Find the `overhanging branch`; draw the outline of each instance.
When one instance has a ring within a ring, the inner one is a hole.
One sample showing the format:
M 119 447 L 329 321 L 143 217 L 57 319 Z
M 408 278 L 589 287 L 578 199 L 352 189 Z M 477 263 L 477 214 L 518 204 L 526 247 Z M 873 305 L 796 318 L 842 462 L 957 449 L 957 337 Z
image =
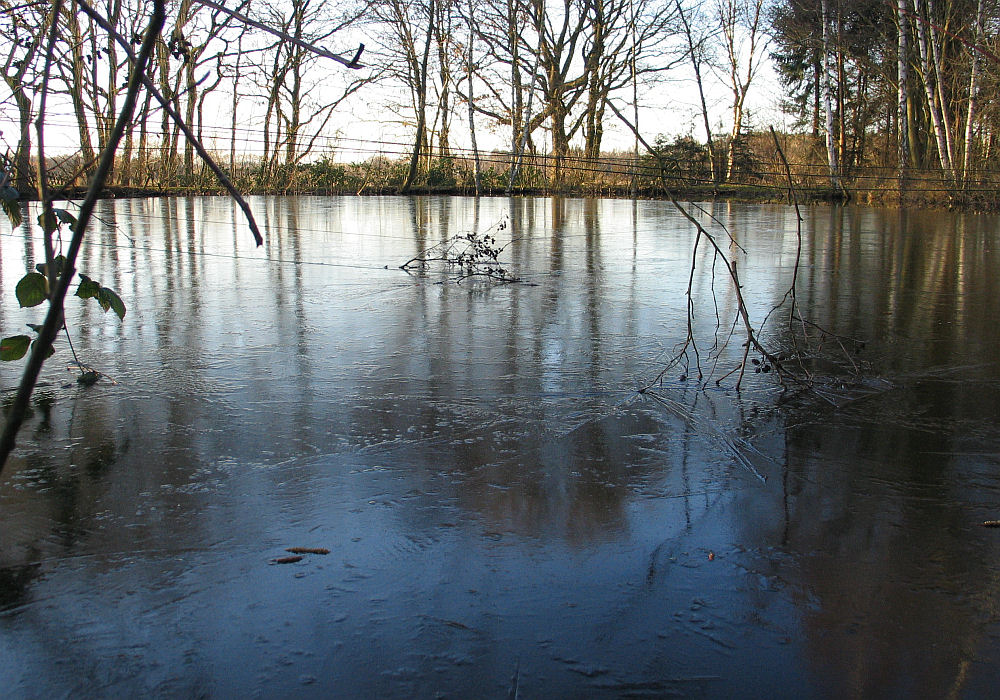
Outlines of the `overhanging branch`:
M 359 63 L 360 59 L 365 47 L 362 42 L 351 60 L 342 56 L 280 31 L 240 13 L 229 9 L 211 0 L 194 0 L 198 3 L 228 14 L 239 21 L 245 24 L 264 31 L 322 57 L 339 62 L 350 69 L 359 69 L 365 66 Z

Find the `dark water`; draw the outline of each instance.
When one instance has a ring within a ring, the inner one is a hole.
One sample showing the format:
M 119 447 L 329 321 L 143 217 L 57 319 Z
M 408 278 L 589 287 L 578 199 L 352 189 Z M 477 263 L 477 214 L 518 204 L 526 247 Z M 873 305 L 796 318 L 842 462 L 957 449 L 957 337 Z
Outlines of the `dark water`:
M 820 208 L 807 210 L 798 300 L 811 320 L 868 343 L 857 357 L 867 390 L 836 406 L 818 396 L 784 394 L 772 375 L 751 375 L 738 394 L 729 381 L 702 389 L 671 371 L 654 397 L 638 394 L 683 338 L 692 233 L 679 214 L 660 202 L 366 198 L 256 199 L 268 243 L 254 250 L 247 227 L 226 199 L 178 199 L 108 203 L 79 268 L 120 292 L 130 309 L 123 324 L 74 298 L 67 305 L 73 339 L 84 360 L 116 379 L 85 390 L 73 383 L 65 341 L 49 363 L 15 459 L 0 476 L 0 679 L 4 697 L 730 697 L 988 697 L 1000 683 L 1000 532 L 979 524 L 1000 517 L 998 218 L 932 212 Z M 795 261 L 795 212 L 784 206 L 716 205 L 712 210 L 750 252 L 739 262 L 751 311 L 757 321 L 782 297 Z M 507 216 L 515 239 L 504 258 L 530 285 L 451 284 L 440 271 L 412 276 L 396 268 L 417 251 L 461 231 L 482 230 Z M 0 327 L 10 335 L 41 314 L 17 308 L 12 289 L 26 267 L 42 259 L 41 241 L 17 232 L 2 237 Z M 716 321 L 706 258 L 695 272 L 696 328 L 707 352 Z M 292 546 L 329 548 L 292 564 L 272 564 Z M 720 280 L 716 294 L 725 327 L 732 298 Z M 739 338 L 722 353 L 720 374 L 740 355 Z M 0 366 L 3 386 L 14 386 L 21 363 Z

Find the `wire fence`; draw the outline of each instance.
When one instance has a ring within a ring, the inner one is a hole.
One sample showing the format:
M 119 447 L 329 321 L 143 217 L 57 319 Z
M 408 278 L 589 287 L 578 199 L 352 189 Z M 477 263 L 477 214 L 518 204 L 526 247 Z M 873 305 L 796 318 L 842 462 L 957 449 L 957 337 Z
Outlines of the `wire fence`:
M 476 170 L 480 172 L 478 191 L 489 195 L 507 191 L 622 196 L 658 196 L 666 187 L 678 196 L 711 196 L 785 198 L 790 184 L 769 135 L 755 134 L 741 141 L 731 174 L 722 178 L 721 157 L 713 164 L 704 146 L 693 143 L 660 145 L 656 154 L 616 152 L 588 158 L 577 150 L 558 156 L 530 151 L 519 156 L 504 150 L 475 151 L 467 146 L 452 145 L 421 149 L 416 191 L 471 193 L 477 191 Z M 239 125 L 202 128 L 201 138 L 240 189 L 248 193 L 384 193 L 398 190 L 404 180 L 413 144 L 398 140 L 301 135 L 299 150 L 289 155 L 287 136 Z M 788 146 L 809 142 L 805 135 L 785 135 L 783 147 L 789 155 L 793 187 L 805 199 L 841 199 L 844 193 L 862 201 L 897 201 L 902 197 L 938 204 L 964 203 L 983 208 L 1000 208 L 1000 169 L 982 167 L 959 174 L 949 174 L 936 167 L 913 167 L 901 173 L 897 167 L 874 159 L 842 168 L 839 177 L 844 189 L 834 184 L 828 166 L 806 148 L 797 148 L 799 158 Z M 123 148 L 111 183 L 116 187 L 150 191 L 215 193 L 222 190 L 208 169 L 180 143 L 174 147 L 159 133 L 149 133 L 142 145 L 136 137 L 129 147 Z M 65 190 L 84 186 L 91 165 L 79 152 L 48 158 L 54 186 Z M 46 122 L 55 128 L 70 128 L 69 116 L 50 115 Z M 510 183 L 511 170 L 516 158 L 520 163 L 517 179 Z

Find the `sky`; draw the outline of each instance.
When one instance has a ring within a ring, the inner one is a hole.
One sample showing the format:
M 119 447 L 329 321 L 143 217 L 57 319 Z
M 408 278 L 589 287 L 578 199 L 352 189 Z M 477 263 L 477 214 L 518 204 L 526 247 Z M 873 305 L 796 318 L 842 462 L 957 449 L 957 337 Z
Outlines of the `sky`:
M 328 156 L 344 163 L 363 160 L 377 153 L 393 156 L 404 152 L 413 139 L 413 117 L 404 118 L 388 105 L 408 101 L 404 91 L 382 84 L 366 86 L 341 104 L 319 138 L 314 157 Z M 696 85 L 689 64 L 684 61 L 655 86 L 641 87 L 639 129 L 650 143 L 662 134 L 669 138 L 689 135 L 702 142 L 705 138 Z M 764 59 L 747 99 L 750 126 L 791 127 L 791 119 L 781 111 L 781 90 L 771 63 Z M 46 122 L 47 153 L 60 158 L 77 150 L 79 141 L 69 101 L 65 95 L 52 95 L 49 99 Z M 206 120 L 218 122 L 218 127 L 205 129 L 204 138 L 207 148 L 225 153 L 229 151 L 232 91 L 223 84 L 207 103 Z M 260 129 L 263 113 L 262 106 L 243 99 L 238 110 L 238 152 L 250 155 L 261 152 L 262 142 Z M 730 131 L 732 95 L 719 74 L 706 75 L 706 93 L 714 134 Z M 609 110 L 605 122 L 604 151 L 630 151 L 634 146 L 634 136 Z M 509 150 L 509 126 L 491 126 L 480 116 L 477 120 L 477 140 L 481 151 Z M 338 89 L 337 72 L 347 70 L 331 61 L 321 61 L 313 66 L 316 94 L 321 100 L 333 96 Z M 16 113 L 6 92 L 0 110 L 0 148 L 13 150 L 18 131 Z M 455 148 L 471 148 L 465 104 L 455 106 L 450 139 Z M 547 130 L 536 133 L 536 145 L 545 153 L 551 143 Z M 367 37 L 359 34 L 341 42 L 346 53 Z M 630 115 L 631 104 L 626 100 L 617 102 Z M 582 145 L 582 134 L 578 134 L 572 145 Z M 374 61 L 370 47 L 365 56 Z M 430 105 L 428 119 L 432 118 L 434 105 Z M 158 117 L 149 123 L 159 125 Z M 342 47 L 329 47 L 336 52 Z

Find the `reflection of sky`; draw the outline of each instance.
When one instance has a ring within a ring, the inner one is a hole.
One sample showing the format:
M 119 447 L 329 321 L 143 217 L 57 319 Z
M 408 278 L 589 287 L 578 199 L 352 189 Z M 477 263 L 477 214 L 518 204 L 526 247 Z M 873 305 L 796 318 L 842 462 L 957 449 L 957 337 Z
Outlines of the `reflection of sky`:
M 692 236 L 664 203 L 416 199 L 388 198 L 254 200 L 269 242 L 255 250 L 245 225 L 224 198 L 106 202 L 101 219 L 122 229 L 96 231 L 79 268 L 120 291 L 130 310 L 124 324 L 70 298 L 66 307 L 78 352 L 117 380 L 84 391 L 69 383 L 63 346 L 45 371 L 48 422 L 39 403 L 0 491 L 0 676 L 22 695 L 87 692 L 426 696 L 440 689 L 466 696 L 504 695 L 519 663 L 524 694 L 708 693 L 771 692 L 777 672 L 800 695 L 823 687 L 890 692 L 907 688 L 914 663 L 924 687 L 948 690 L 964 662 L 969 689 L 996 677 L 996 646 L 990 639 L 996 543 L 968 523 L 988 518 L 996 493 L 994 370 L 982 364 L 996 333 L 986 310 L 994 300 L 991 219 L 968 217 L 961 246 L 944 218 L 929 214 L 898 235 L 900 223 L 890 212 L 810 209 L 799 295 L 820 320 L 871 340 L 867 353 L 900 389 L 839 411 L 800 404 L 777 414 L 769 380 L 753 381 L 741 397 L 710 385 L 704 392 L 667 377 L 664 404 L 635 395 L 681 337 Z M 783 206 L 716 205 L 711 210 L 750 252 L 739 269 L 757 320 L 783 295 L 796 247 L 793 211 Z M 507 216 L 513 241 L 504 256 L 534 286 L 455 285 L 439 270 L 410 275 L 396 268 L 417 250 L 458 231 L 480 230 Z M 34 319 L 35 310 L 18 310 L 11 290 L 40 242 L 5 235 L 0 241 L 3 329 Z M 268 563 L 291 545 L 327 547 L 332 553 L 282 567 Z M 938 629 L 954 650 L 927 664 L 929 628 Z M 693 293 L 709 304 L 710 278 L 699 261 Z M 732 456 L 747 454 L 766 484 Z M 704 313 L 699 332 L 711 331 L 715 314 Z M 720 307 L 731 299 L 717 281 Z

